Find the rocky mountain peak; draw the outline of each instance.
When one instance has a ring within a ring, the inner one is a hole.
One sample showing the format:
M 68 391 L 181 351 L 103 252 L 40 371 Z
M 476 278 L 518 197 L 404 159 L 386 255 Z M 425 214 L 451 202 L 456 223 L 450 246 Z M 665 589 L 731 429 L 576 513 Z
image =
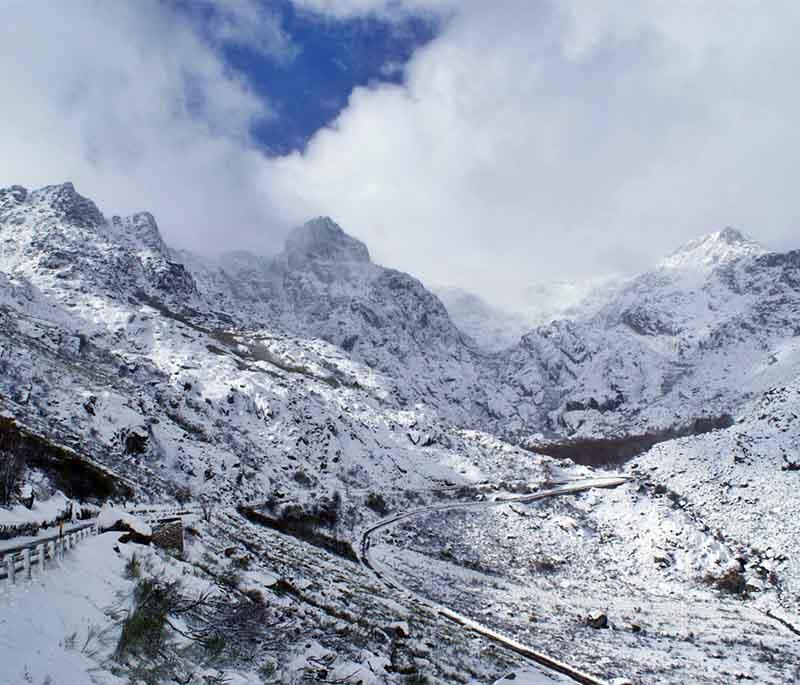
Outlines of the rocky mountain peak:
M 708 269 L 746 257 L 758 256 L 766 251 L 761 245 L 748 239 L 737 229 L 728 226 L 722 229 L 690 241 L 659 263 L 659 267 L 663 269 Z
M 733 227 L 727 226 L 716 234 L 718 240 L 733 245 L 748 242 L 742 233 Z
M 327 217 L 318 217 L 293 230 L 287 238 L 284 252 L 289 261 L 290 265 L 299 264 L 309 260 L 337 262 L 355 262 L 370 263 L 370 255 L 365 244 L 344 232 L 334 221 Z
M 81 228 L 90 228 L 99 226 L 105 223 L 104 217 L 94 202 L 78 193 L 70 181 L 59 185 L 46 186 L 26 194 L 26 201 L 36 205 L 43 206 L 53 211 L 60 220 Z
M 167 250 L 154 217 L 150 212 L 139 212 L 127 217 L 121 218 L 117 216 L 113 217 L 110 226 L 119 240 L 134 250 L 143 248 L 166 254 Z

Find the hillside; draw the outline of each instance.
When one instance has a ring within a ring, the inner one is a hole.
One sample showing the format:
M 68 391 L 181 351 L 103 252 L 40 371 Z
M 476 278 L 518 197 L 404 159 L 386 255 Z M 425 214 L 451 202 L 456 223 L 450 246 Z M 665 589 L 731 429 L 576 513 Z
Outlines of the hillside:
M 0 193 L 0 449 L 28 460 L 27 484 L 38 500 L 161 502 L 188 501 L 216 514 L 200 524 L 186 559 L 151 559 L 166 574 L 209 575 L 218 586 L 238 556 L 247 556 L 247 586 L 260 592 L 277 584 L 300 604 L 303 631 L 326 613 L 341 668 L 368 669 L 400 648 L 391 630 L 361 636 L 347 599 L 357 595 L 360 612 L 390 624 L 408 619 L 421 625 L 413 650 L 414 671 L 390 662 L 389 683 L 428 670 L 440 682 L 492 682 L 516 662 L 494 642 L 468 648 L 454 626 L 438 627 L 437 602 L 568 659 L 607 679 L 630 673 L 645 681 L 714 683 L 749 672 L 760 682 L 784 683 L 800 665 L 790 651 L 799 625 L 800 570 L 795 559 L 800 396 L 800 252 L 771 253 L 730 228 L 694 240 L 644 273 L 608 290 L 602 301 L 517 336 L 522 329 L 461 293 L 455 315 L 414 277 L 373 263 L 368 248 L 326 217 L 298 226 L 274 258 L 239 252 L 209 258 L 170 249 L 150 213 L 108 218 L 69 183 L 30 191 L 16 185 Z M 502 500 L 545 490 L 562 481 L 596 476 L 588 466 L 613 465 L 631 478 L 614 491 L 514 502 Z M 363 530 L 390 513 L 400 515 L 376 544 L 375 556 L 408 592 L 399 595 L 358 557 Z M 601 603 L 615 628 L 598 634 L 584 620 Z M 691 597 L 697 629 L 682 625 L 678 604 Z M 731 642 L 738 655 L 703 664 Z M 447 654 L 436 648 L 440 629 L 449 637 Z M 297 636 L 291 658 L 303 651 Z M 279 665 L 293 673 L 288 655 Z M 92 553 L 109 553 L 104 541 Z

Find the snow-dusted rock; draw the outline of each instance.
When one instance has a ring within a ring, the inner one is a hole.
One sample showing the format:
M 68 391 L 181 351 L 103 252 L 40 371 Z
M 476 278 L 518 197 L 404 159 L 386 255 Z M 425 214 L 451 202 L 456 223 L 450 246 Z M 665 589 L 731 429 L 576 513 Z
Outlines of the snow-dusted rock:
M 96 520 L 96 524 L 99 532 L 116 531 L 133 533 L 143 538 L 148 538 L 152 537 L 152 527 L 140 518 L 115 507 L 107 502 L 101 509 Z

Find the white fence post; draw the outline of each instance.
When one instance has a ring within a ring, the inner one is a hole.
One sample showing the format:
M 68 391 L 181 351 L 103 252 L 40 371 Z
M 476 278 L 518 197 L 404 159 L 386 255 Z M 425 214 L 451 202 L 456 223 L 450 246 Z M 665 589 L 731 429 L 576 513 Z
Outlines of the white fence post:
M 27 580 L 33 580 L 33 565 L 38 563 L 41 574 L 45 571 L 48 561 L 63 561 L 66 552 L 71 550 L 86 538 L 99 534 L 96 524 L 92 523 L 84 527 L 51 539 L 21 549 L 15 552 L 0 553 L 0 569 L 5 567 L 8 586 L 16 584 L 18 556 L 21 556 L 22 566 L 19 570 L 23 571 Z

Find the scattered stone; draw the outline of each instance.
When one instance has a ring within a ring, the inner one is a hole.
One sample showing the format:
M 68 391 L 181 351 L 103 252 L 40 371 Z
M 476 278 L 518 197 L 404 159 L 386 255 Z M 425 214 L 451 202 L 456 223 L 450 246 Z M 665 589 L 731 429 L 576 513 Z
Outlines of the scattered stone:
M 412 653 L 408 647 L 403 642 L 397 642 L 393 647 L 390 657 L 392 671 L 400 674 L 409 675 L 414 674 L 419 671 Z
M 608 618 L 606 614 L 599 610 L 593 610 L 586 616 L 586 624 L 591 627 L 597 629 L 603 629 L 608 628 Z
M 393 633 L 396 637 L 401 638 L 406 638 L 410 636 L 410 631 L 408 623 L 404 621 L 399 621 L 391 623 L 387 626 L 388 632 Z

